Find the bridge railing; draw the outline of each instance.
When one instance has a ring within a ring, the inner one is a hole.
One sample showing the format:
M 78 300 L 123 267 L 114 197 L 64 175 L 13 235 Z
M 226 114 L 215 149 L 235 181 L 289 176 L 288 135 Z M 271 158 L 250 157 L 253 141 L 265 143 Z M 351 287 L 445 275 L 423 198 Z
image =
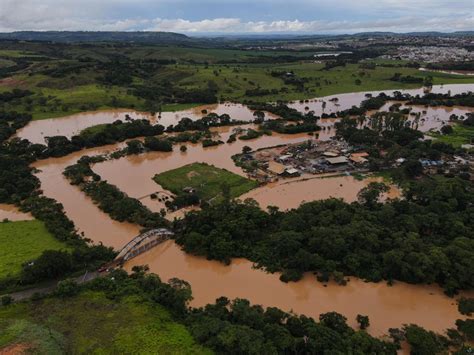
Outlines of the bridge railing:
M 139 235 L 134 238 L 122 248 L 115 259 L 116 261 L 120 261 L 122 262 L 128 260 L 161 243 L 169 239 L 174 234 L 170 230 L 163 228 L 153 229 Z

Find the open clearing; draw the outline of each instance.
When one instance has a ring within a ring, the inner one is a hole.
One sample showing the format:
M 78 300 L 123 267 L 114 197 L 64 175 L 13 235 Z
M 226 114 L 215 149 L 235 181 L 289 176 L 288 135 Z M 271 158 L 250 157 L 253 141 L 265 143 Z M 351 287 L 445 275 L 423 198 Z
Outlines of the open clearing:
M 470 126 L 465 126 L 461 124 L 454 124 L 453 127 L 453 133 L 444 135 L 442 134 L 432 134 L 433 137 L 436 138 L 436 141 L 443 142 L 449 144 L 451 144 L 456 147 L 459 147 L 464 144 L 474 143 L 474 127 Z
M 56 250 L 65 249 L 65 245 L 53 237 L 46 229 L 43 222 L 37 220 L 27 221 L 5 222 L 0 223 L 0 278 L 9 276 L 13 276 L 21 271 L 22 264 L 39 256 L 45 250 Z

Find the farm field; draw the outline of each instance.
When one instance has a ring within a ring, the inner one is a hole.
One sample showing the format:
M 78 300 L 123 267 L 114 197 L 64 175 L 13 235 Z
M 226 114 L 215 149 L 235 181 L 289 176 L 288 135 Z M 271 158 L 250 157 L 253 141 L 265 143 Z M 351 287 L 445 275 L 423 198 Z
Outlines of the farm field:
M 6 46 L 11 48 L 0 49 L 0 93 L 15 89 L 30 90 L 32 95 L 6 103 L 4 109 L 32 114 L 33 120 L 65 116 L 80 112 L 119 108 L 124 108 L 150 112 L 174 111 L 202 104 L 225 100 L 243 103 L 247 101 L 265 102 L 282 100 L 286 101 L 306 99 L 342 93 L 394 89 L 408 89 L 421 87 L 422 83 L 409 83 L 390 80 L 396 73 L 424 80 L 429 77 L 434 85 L 443 84 L 474 83 L 474 77 L 465 77 L 434 72 L 427 72 L 406 66 L 406 61 L 371 59 L 367 62 L 376 65 L 370 69 L 363 63 L 346 63 L 330 68 L 312 59 L 313 51 L 267 51 L 169 46 L 153 46 L 141 45 L 118 47 L 95 44 L 91 46 L 68 45 L 59 54 L 51 45 L 38 43 L 25 43 Z M 284 73 L 290 73 L 295 82 L 287 82 Z M 114 58 L 118 53 L 121 57 L 120 62 Z

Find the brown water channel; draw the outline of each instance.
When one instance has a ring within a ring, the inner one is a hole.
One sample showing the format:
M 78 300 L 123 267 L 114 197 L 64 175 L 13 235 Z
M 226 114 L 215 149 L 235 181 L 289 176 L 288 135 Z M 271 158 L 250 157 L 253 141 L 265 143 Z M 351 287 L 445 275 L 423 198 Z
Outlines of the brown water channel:
M 281 210 L 297 208 L 301 203 L 332 198 L 339 198 L 343 199 L 347 202 L 352 202 L 357 200 L 357 196 L 360 190 L 365 187 L 371 182 L 383 182 L 383 178 L 375 178 L 375 177 L 358 180 L 351 176 L 323 177 L 308 176 L 292 180 L 281 180 L 277 182 L 268 184 L 253 190 L 241 196 L 240 199 L 252 198 L 258 202 L 261 208 L 265 209 L 269 206 L 277 206 Z M 401 193 L 397 187 L 392 185 L 389 191 L 384 197 L 393 199 L 400 197 Z
M 300 281 L 286 284 L 280 281 L 278 274 L 269 274 L 259 269 L 252 269 L 252 263 L 244 259 L 236 259 L 228 266 L 184 253 L 174 242 L 169 241 L 129 261 L 124 267 L 129 271 L 133 266 L 148 264 L 151 271 L 158 274 L 164 280 L 176 277 L 187 280 L 192 286 L 194 298 L 190 305 L 202 306 L 223 295 L 230 299 L 245 298 L 256 304 L 278 307 L 284 310 L 312 316 L 317 319 L 320 313 L 336 311 L 346 316 L 351 326 L 356 326 L 355 318 L 357 314 L 369 315 L 371 325 L 368 332 L 378 336 L 387 333 L 388 328 L 401 326 L 406 323 L 415 323 L 424 327 L 441 333 L 447 328 L 453 326 L 456 319 L 463 318 L 457 311 L 456 301 L 445 296 L 439 288 L 434 286 L 420 286 L 398 283 L 391 287 L 383 283 L 367 283 L 353 277 L 346 287 L 331 283 L 326 286 L 316 281 L 314 275 L 308 274 Z
M 461 317 L 456 308 L 455 300 L 446 297 L 437 286 L 419 286 L 397 283 L 392 288 L 383 283 L 373 284 L 354 279 L 346 287 L 330 284 L 326 287 L 315 281 L 314 276 L 308 274 L 299 282 L 286 284 L 279 281 L 277 274 L 268 274 L 261 270 L 254 270 L 250 261 L 238 259 L 228 266 L 183 253 L 177 245 L 170 241 L 128 262 L 125 266 L 128 270 L 135 265 L 146 264 L 164 280 L 175 276 L 191 282 L 194 296 L 193 305 L 197 306 L 212 302 L 219 296 L 248 298 L 251 302 L 268 306 L 277 306 L 285 310 L 317 317 L 321 312 L 337 311 L 345 315 L 354 326 L 356 314 L 368 314 L 371 321 L 370 332 L 375 335 L 383 334 L 390 327 L 399 327 L 404 323 L 414 323 L 439 332 L 453 326 L 456 319 Z M 305 134 L 288 136 L 276 134 L 250 141 L 241 141 L 210 148 L 189 144 L 187 152 L 181 152 L 177 149 L 171 153 L 156 152 L 127 157 L 98 164 L 93 167 L 94 171 L 131 196 L 138 198 L 160 189 L 150 178 L 155 174 L 195 162 L 206 162 L 242 175 L 241 168 L 236 167 L 230 158 L 234 154 L 239 153 L 245 144 L 255 149 L 281 144 L 308 140 Z M 79 152 L 62 158 L 53 158 L 37 162 L 33 165 L 40 170 L 37 174 L 45 195 L 53 198 L 63 204 L 67 215 L 84 235 L 96 243 L 101 243 L 119 249 L 139 233 L 139 226 L 113 221 L 76 187 L 69 184 L 62 174 L 65 168 L 74 163 L 83 155 L 95 155 L 110 151 L 122 145 L 118 144 Z M 261 189 L 268 189 L 268 194 L 257 190 L 251 192 L 263 207 L 270 204 L 288 208 L 295 207 L 303 200 L 333 196 L 345 198 L 349 201 L 355 199 L 356 194 L 369 180 L 357 181 L 348 176 L 335 179 L 315 179 L 302 183 L 294 192 L 290 191 L 292 184 L 269 185 Z M 231 127 L 225 127 L 218 130 L 224 141 L 230 133 Z M 64 134 L 56 118 L 54 124 Z M 331 188 L 324 184 L 335 184 Z M 150 206 L 155 210 L 160 206 Z

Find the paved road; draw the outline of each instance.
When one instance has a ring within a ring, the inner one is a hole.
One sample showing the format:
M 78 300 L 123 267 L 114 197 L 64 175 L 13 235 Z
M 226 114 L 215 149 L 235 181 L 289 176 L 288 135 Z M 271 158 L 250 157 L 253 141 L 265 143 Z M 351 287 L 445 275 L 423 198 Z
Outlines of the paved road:
M 38 293 L 43 295 L 52 293 L 56 288 L 59 281 L 54 281 L 45 285 L 45 286 L 28 289 L 8 294 L 12 297 L 15 302 L 20 301 L 31 298 L 34 294 L 38 294 Z M 88 272 L 83 275 L 73 278 L 78 284 L 81 284 L 92 280 L 100 276 L 99 272 L 93 271 L 95 272 Z

